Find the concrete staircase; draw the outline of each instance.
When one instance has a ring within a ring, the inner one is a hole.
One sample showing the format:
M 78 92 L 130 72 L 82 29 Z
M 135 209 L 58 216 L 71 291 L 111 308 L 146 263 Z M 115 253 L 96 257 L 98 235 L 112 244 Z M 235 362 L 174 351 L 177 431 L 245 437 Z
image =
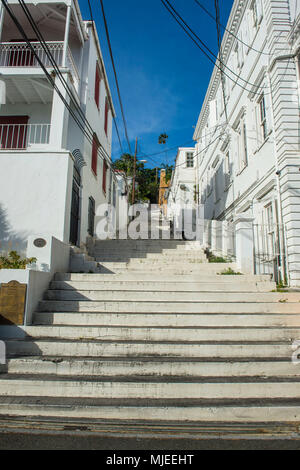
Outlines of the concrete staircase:
M 236 269 L 233 263 L 210 264 L 196 242 L 156 241 L 97 241 L 91 254 L 92 261 L 99 264 L 99 273 L 72 273 L 56 275 L 34 317 L 34 325 L 26 328 L 26 339 L 7 339 L 8 363 L 0 378 L 0 422 L 4 427 L 18 420 L 31 420 L 38 427 L 47 423 L 83 425 L 88 429 L 118 429 L 122 432 L 165 434 L 211 434 L 247 433 L 280 434 L 285 427 L 287 434 L 297 431 L 300 421 L 300 366 L 291 362 L 293 340 L 300 339 L 300 293 L 273 292 L 275 285 L 268 276 L 228 275 L 217 274 L 230 267 Z

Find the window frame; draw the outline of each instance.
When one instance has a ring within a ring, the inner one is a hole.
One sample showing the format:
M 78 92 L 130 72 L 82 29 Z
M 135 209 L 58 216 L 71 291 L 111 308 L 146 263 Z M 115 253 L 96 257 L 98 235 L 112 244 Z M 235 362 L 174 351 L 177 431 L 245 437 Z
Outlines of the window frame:
M 194 168 L 194 153 L 192 152 L 186 152 L 186 168 Z
M 96 105 L 98 110 L 100 110 L 100 90 L 101 82 L 102 78 L 100 69 L 98 61 L 96 61 L 95 78 L 95 84 L 94 97 Z

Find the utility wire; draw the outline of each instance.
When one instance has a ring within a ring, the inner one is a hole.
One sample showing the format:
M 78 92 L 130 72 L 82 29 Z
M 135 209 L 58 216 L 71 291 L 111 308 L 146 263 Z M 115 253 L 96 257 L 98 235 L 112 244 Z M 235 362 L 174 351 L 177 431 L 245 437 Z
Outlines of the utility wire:
M 251 49 L 259 54 L 266 55 L 270 56 L 271 54 L 267 52 L 261 51 L 258 50 L 248 44 L 247 44 L 240 38 L 229 30 L 220 22 L 220 26 L 229 34 L 232 36 L 249 49 Z M 194 0 L 198 5 L 208 16 L 212 18 L 213 21 L 215 21 L 215 17 L 208 11 L 204 5 L 197 0 Z
M 221 66 L 221 81 L 223 98 L 225 114 L 226 119 L 226 123 L 228 123 L 228 116 L 226 98 L 225 84 L 224 69 L 223 57 L 222 48 L 222 44 L 220 26 L 220 18 L 219 1 L 215 0 L 216 20 L 217 37 L 218 43 L 219 52 L 219 56 L 221 60 L 220 64 Z
M 113 69 L 116 85 L 119 101 L 123 120 L 126 138 L 130 154 L 132 153 L 130 142 L 128 135 L 127 125 L 126 122 L 124 110 L 122 101 L 121 96 L 118 79 L 115 65 L 110 38 L 107 21 L 106 18 L 104 7 L 103 0 L 100 0 L 101 7 L 105 28 L 106 34 L 109 50 L 110 55 Z
M 179 14 L 172 6 L 168 0 L 160 0 L 164 6 L 169 12 L 175 20 L 191 39 L 202 52 L 213 64 L 217 69 L 221 70 L 220 66 L 208 55 L 189 32 L 190 31 L 197 39 L 210 53 L 212 55 L 216 58 L 217 62 L 221 63 L 220 59 L 211 51 L 199 37 L 187 24 Z M 262 94 L 248 89 L 244 86 L 238 83 L 238 79 L 242 80 L 242 81 L 251 86 L 257 89 L 262 88 L 268 88 L 268 86 L 260 86 L 252 83 L 244 79 L 237 74 L 232 70 L 225 64 L 223 64 L 231 73 L 237 77 L 237 81 L 224 72 L 227 77 L 241 88 L 248 92 L 254 95 L 260 95 Z M 181 24 L 180 19 L 182 22 Z
M 113 116 L 113 119 L 117 135 L 122 155 L 124 153 L 123 148 L 120 137 L 119 129 L 118 128 L 117 121 L 115 116 Z M 92 23 L 92 27 L 96 37 L 95 24 L 92 8 L 90 0 L 88 0 L 88 4 L 90 15 L 90 16 Z
M 94 132 L 90 124 L 83 113 L 66 81 L 61 73 L 59 68 L 50 51 L 47 44 L 44 40 L 40 31 L 37 27 L 28 9 L 23 0 L 18 0 L 33 29 L 40 41 L 50 61 L 60 78 L 64 87 L 72 101 L 76 109 L 84 123 L 88 125 L 91 134 L 87 132 L 83 124 L 78 120 L 77 116 L 69 105 L 69 104 L 62 95 L 51 76 L 38 56 L 22 27 L 13 13 L 9 8 L 7 10 L 23 36 L 26 42 L 31 49 L 40 65 L 45 73 L 51 84 L 59 95 L 68 110 L 75 121 L 91 144 L 93 145 Z M 97 154 L 103 161 L 104 159 L 113 172 L 110 160 L 110 156 L 99 142 Z M 108 157 L 107 159 L 99 152 L 103 152 Z M 4 4 L 3 0 L 0 1 Z

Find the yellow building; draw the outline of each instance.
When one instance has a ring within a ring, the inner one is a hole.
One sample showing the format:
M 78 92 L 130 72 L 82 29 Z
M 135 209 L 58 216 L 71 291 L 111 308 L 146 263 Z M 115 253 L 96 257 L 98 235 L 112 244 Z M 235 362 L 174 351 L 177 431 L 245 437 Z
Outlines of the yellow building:
M 167 213 L 167 191 L 170 186 L 170 182 L 166 182 L 166 172 L 163 168 L 160 172 L 160 178 L 159 197 L 159 205 L 164 215 L 168 214 Z

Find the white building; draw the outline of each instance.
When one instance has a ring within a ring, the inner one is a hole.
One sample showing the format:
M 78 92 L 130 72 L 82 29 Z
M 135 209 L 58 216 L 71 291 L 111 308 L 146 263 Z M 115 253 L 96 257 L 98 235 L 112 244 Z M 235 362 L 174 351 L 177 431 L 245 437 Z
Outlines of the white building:
M 176 158 L 172 174 L 170 186 L 168 189 L 167 200 L 168 200 L 167 207 L 167 212 L 168 218 L 174 220 L 179 217 L 182 206 L 191 205 L 196 201 L 195 197 L 196 187 L 196 167 L 194 159 L 195 147 L 190 147 L 188 148 L 179 148 Z
M 205 218 L 234 224 L 236 237 L 244 231 L 248 238 L 247 248 L 238 242 L 236 246 L 237 255 L 247 257 L 249 270 L 259 273 L 274 273 L 276 279 L 287 279 L 291 285 L 300 285 L 300 164 L 299 131 L 299 95 L 300 4 L 293 0 L 235 0 L 222 42 L 222 58 L 224 65 L 223 80 L 219 67 L 215 66 L 195 130 L 197 171 L 197 185 L 199 189 L 199 203 L 204 204 Z M 227 244 L 220 240 L 220 250 Z
M 90 20 L 83 22 L 77 0 L 47 1 L 43 0 L 25 1 L 28 9 L 47 44 L 70 91 L 72 99 L 68 94 L 59 76 L 29 23 L 18 1 L 8 0 L 8 4 L 22 26 L 27 36 L 31 40 L 35 53 L 30 48 L 1 3 L 0 10 L 0 82 L 4 97 L 0 112 L 0 237 L 3 247 L 8 240 L 10 246 L 22 250 L 29 236 L 53 236 L 63 242 L 79 245 L 85 243 L 87 235 L 94 235 L 94 223 L 95 209 L 99 204 L 112 201 L 112 193 L 117 181 L 110 175 L 111 155 L 112 121 L 115 113 L 96 29 Z M 88 120 L 85 129 L 90 131 L 90 140 L 81 130 L 60 97 L 59 92 L 79 118 L 79 113 Z M 39 58 L 55 82 L 56 90 L 51 85 L 39 63 Z

